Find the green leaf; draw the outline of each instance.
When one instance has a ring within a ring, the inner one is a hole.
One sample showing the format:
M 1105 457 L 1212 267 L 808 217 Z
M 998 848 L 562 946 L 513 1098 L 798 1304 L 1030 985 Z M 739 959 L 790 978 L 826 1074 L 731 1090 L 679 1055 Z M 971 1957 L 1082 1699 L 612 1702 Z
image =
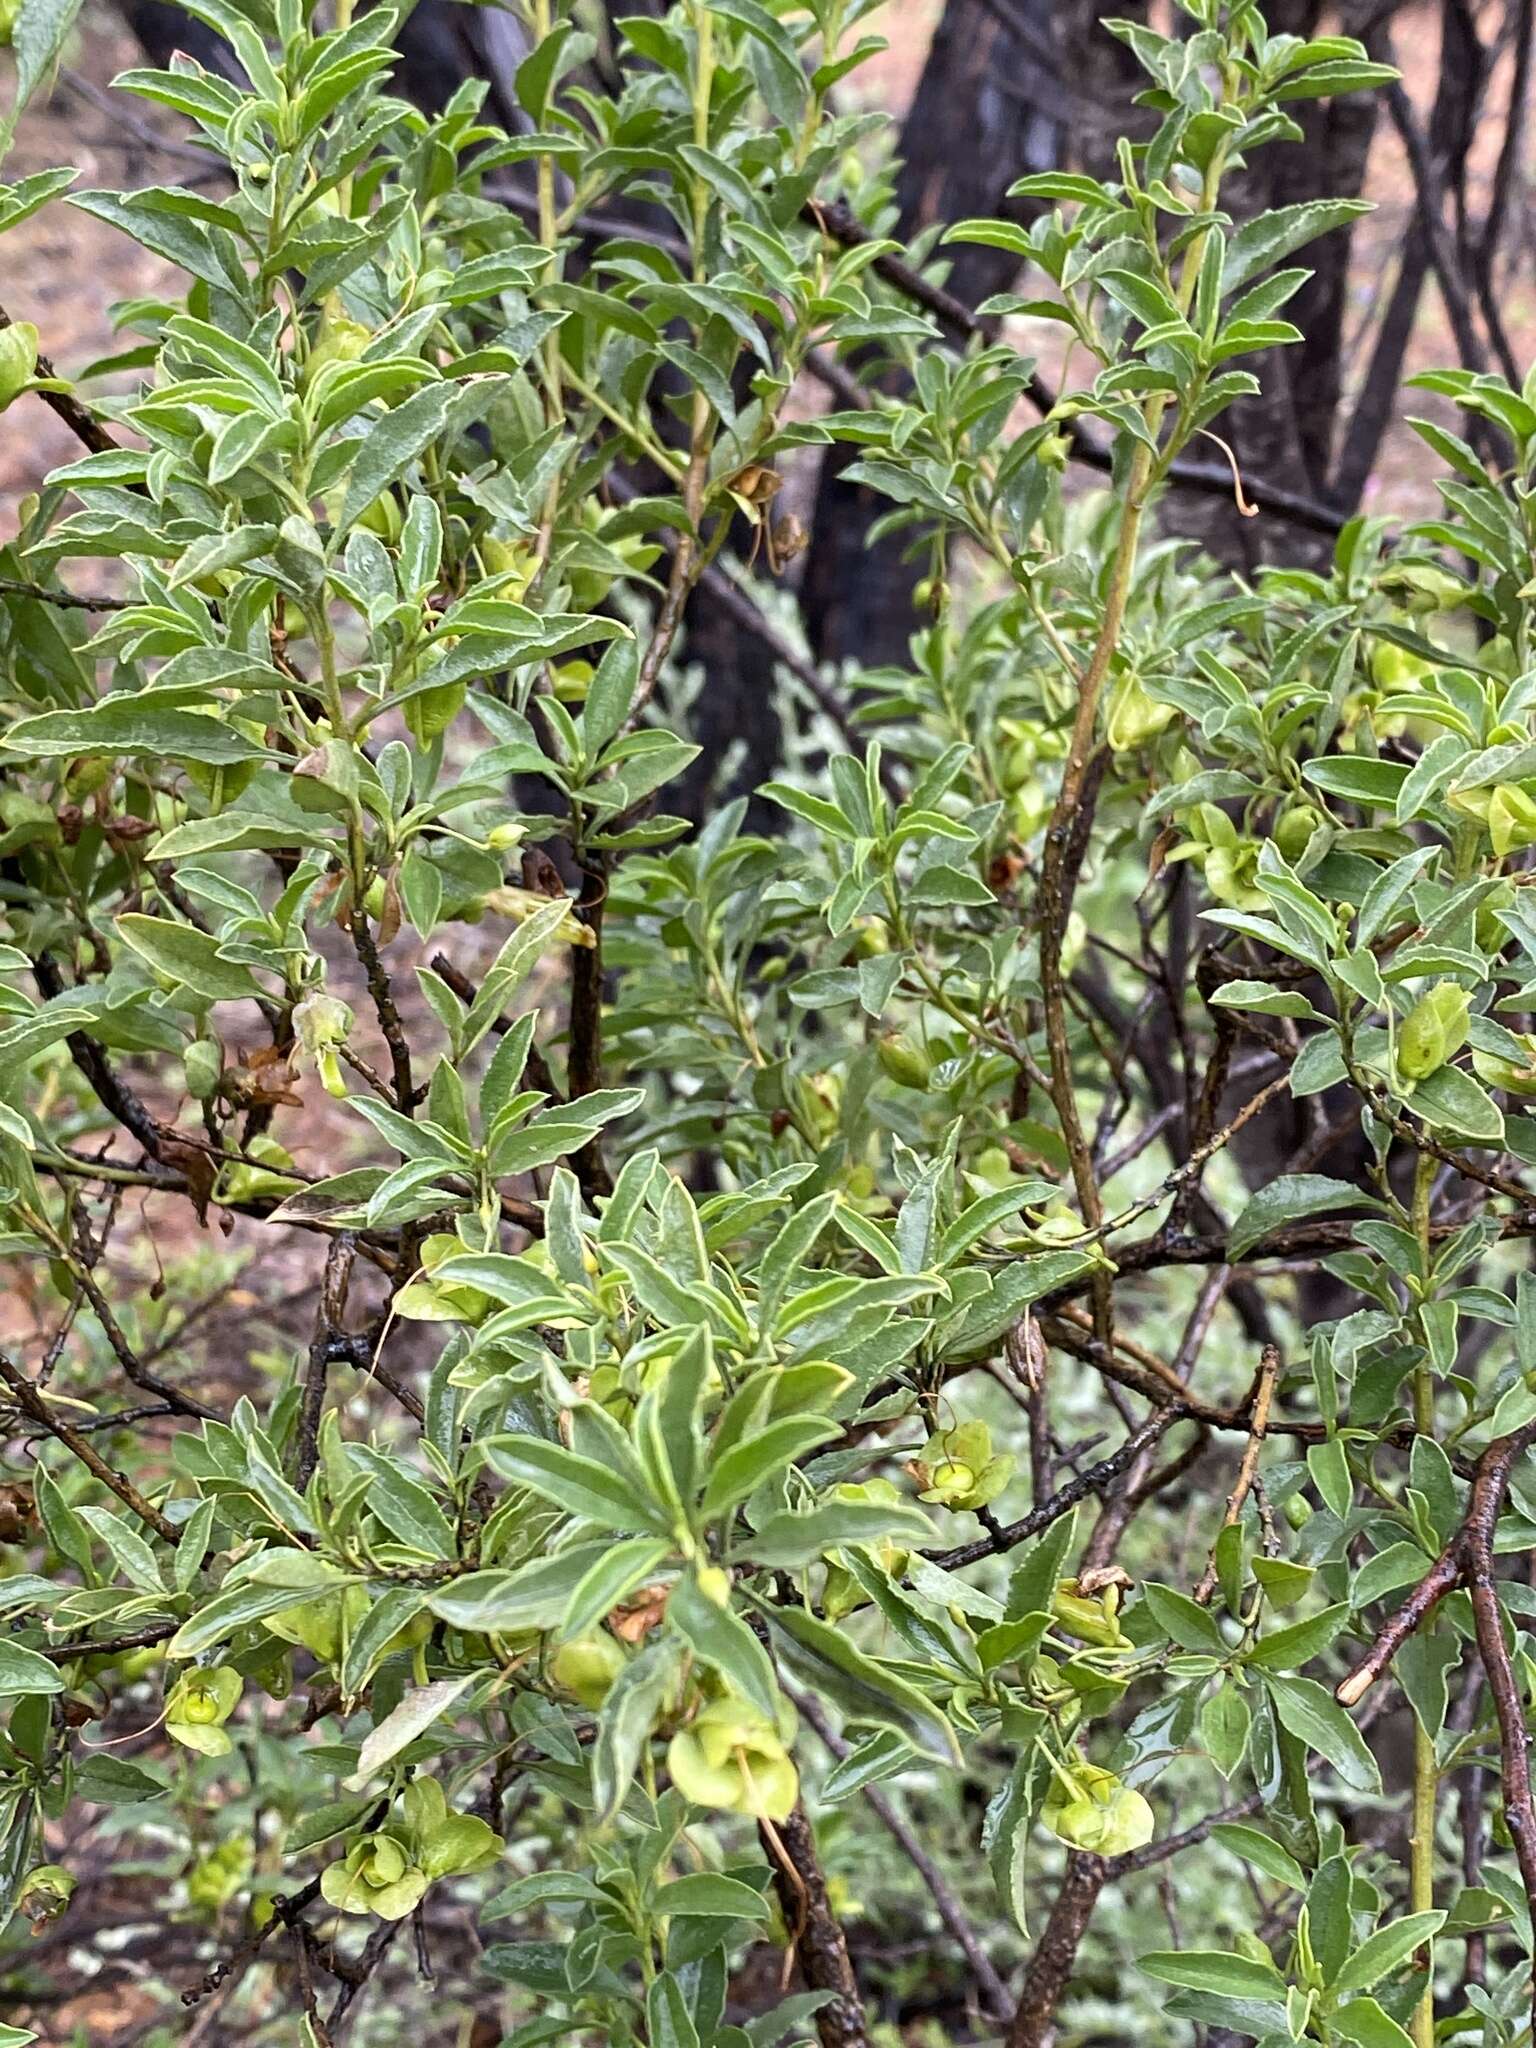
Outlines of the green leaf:
M 1298 1892 L 1305 1892 L 1307 1885 L 1306 1874 L 1290 1853 L 1271 1837 L 1252 1827 L 1239 1823 L 1219 1823 L 1212 1830 L 1212 1838 L 1242 1860 L 1252 1864 L 1268 1876 Z
M 1284 1994 L 1284 1982 L 1274 1964 L 1220 1951 L 1191 1949 L 1178 1952 L 1153 1952 L 1140 1958 L 1139 1968 L 1162 1982 L 1239 1998 L 1272 1998 Z
M 1449 1674 L 1460 1666 L 1461 1646 L 1451 1634 L 1428 1635 L 1421 1631 L 1410 1636 L 1395 1656 L 1393 1669 L 1418 1721 L 1430 1740 L 1435 1741 L 1443 1728 L 1449 1704 Z
M 1229 1256 L 1235 1260 L 1284 1227 L 1307 1218 L 1352 1206 L 1376 1206 L 1366 1194 L 1350 1184 L 1319 1175 L 1305 1173 L 1279 1176 L 1251 1198 L 1232 1226 L 1228 1246 Z
M 430 1559 L 448 1560 L 456 1557 L 457 1543 L 454 1527 L 428 1489 L 406 1471 L 397 1460 L 368 1446 L 359 1446 L 354 1453 L 373 1478 L 367 1498 L 368 1511 L 401 1541 Z
M 510 935 L 485 974 L 464 1023 L 460 1048 L 461 1055 L 473 1049 L 497 1021 L 507 1001 L 528 975 L 570 912 L 568 902 L 558 897 L 532 912 Z
M 771 1625 L 782 1635 L 784 1658 L 799 1674 L 807 1688 L 834 1701 L 850 1719 L 861 1724 L 889 1728 L 904 1736 L 920 1754 L 940 1763 L 957 1764 L 961 1753 L 948 1719 L 918 1689 L 858 1649 L 842 1632 L 799 1608 L 774 1608 L 767 1613 Z
M 1334 1605 L 1313 1616 L 1266 1635 L 1249 1651 L 1248 1662 L 1252 1667 L 1270 1671 L 1285 1671 L 1304 1665 L 1325 1652 L 1349 1621 L 1350 1603 L 1346 1601 Z
M 249 1624 L 313 1599 L 319 1591 L 343 1587 L 347 1582 L 340 1573 L 306 1578 L 303 1584 L 288 1583 L 272 1584 L 248 1577 L 224 1588 L 184 1623 L 166 1645 L 166 1654 L 173 1659 L 196 1657 Z
M 600 1826 L 613 1818 L 622 1804 L 635 1775 L 643 1745 L 650 1739 L 657 1715 L 676 1682 L 681 1646 L 666 1637 L 647 1646 L 624 1668 L 609 1691 L 601 1711 L 591 1765 L 596 1820 Z
M 1259 1556 L 1253 1559 L 1251 1568 L 1253 1575 L 1275 1607 L 1285 1607 L 1293 1604 L 1309 1590 L 1315 1576 L 1315 1568 L 1286 1559 Z
M 1012 1769 L 988 1806 L 982 1829 L 982 1846 L 998 1897 L 1013 1924 L 1027 1936 L 1029 1899 L 1028 1852 L 1034 1810 L 1033 1781 L 1035 1776 L 1033 1755 L 1026 1754 Z
M 427 1591 L 429 1610 L 450 1625 L 470 1633 L 515 1633 L 530 1629 L 547 1630 L 557 1628 L 566 1614 L 570 1598 L 594 1565 L 610 1554 L 611 1544 L 607 1540 L 572 1546 L 549 1556 L 539 1556 L 515 1569 L 490 1569 L 467 1574 Z
M 1305 1677 L 1270 1675 L 1264 1680 L 1277 1716 L 1283 1726 L 1330 1765 L 1348 1788 L 1362 1792 L 1379 1792 L 1381 1788 L 1377 1763 L 1349 1716 L 1322 1685 Z
M 1215 990 L 1211 998 L 1213 1004 L 1233 1007 L 1268 1015 L 1315 1018 L 1320 1014 L 1309 1000 L 1298 991 L 1278 989 L 1268 982 L 1234 980 Z
M 546 1440 L 529 1436 L 502 1435 L 486 1439 L 481 1448 L 486 1459 L 500 1476 L 535 1491 L 568 1512 L 625 1535 L 667 1530 L 667 1518 L 658 1503 L 637 1499 L 632 1489 L 602 1464 Z
M 265 991 L 247 966 L 221 957 L 217 938 L 193 925 L 137 913 L 122 913 L 114 928 L 127 945 L 154 970 L 208 1003 L 260 997 Z
M 407 398 L 371 427 L 353 464 L 337 527 L 343 532 L 354 524 L 361 513 L 444 433 L 461 408 L 465 387 L 444 382 L 428 385 Z
M 1227 1655 L 1227 1646 L 1218 1624 L 1209 1611 L 1181 1592 L 1150 1580 L 1143 1588 L 1143 1594 L 1153 1618 L 1166 1635 L 1179 1647 L 1189 1651 L 1223 1657 Z
M 1360 2048 L 1412 2048 L 1412 2037 L 1373 1999 L 1360 1997 L 1329 2014 L 1328 2023 L 1332 2032 Z
M 156 839 L 153 853 L 157 860 L 191 859 L 213 852 L 283 849 L 325 843 L 325 836 L 318 828 L 318 823 L 268 817 L 256 812 L 233 810 L 214 817 L 187 820 Z
M 1329 1988 L 1337 1998 L 1368 1991 L 1385 1977 L 1394 1972 L 1433 1937 L 1446 1918 L 1444 1911 L 1433 1910 L 1416 1913 L 1377 1930 L 1349 1958 Z
M 697 1872 L 676 1879 L 659 1887 L 653 1898 L 653 1909 L 658 1916 L 682 1915 L 739 1919 L 766 1919 L 770 1911 L 769 1902 L 764 1895 L 740 1880 L 710 1872 Z
M 763 785 L 757 794 L 762 798 L 775 803 L 834 838 L 849 841 L 857 836 L 849 821 L 835 803 L 784 783 L 770 782 Z
M 1408 1103 L 1413 1112 L 1432 1128 L 1478 1145 L 1501 1146 L 1505 1136 L 1505 1119 L 1488 1090 L 1463 1068 L 1447 1065 L 1414 1084 Z
M 1230 1778 L 1241 1762 L 1246 1750 L 1251 1724 L 1251 1713 L 1246 1698 L 1235 1685 L 1225 1684 L 1202 1705 L 1200 1721 L 1201 1740 L 1212 1760 L 1223 1775 Z
M 1346 225 L 1373 209 L 1368 202 L 1345 200 L 1315 200 L 1268 211 L 1243 224 L 1229 239 L 1222 281 L 1222 293 L 1227 295 L 1317 237 L 1337 227 Z
M 0 1032 L 0 1069 L 19 1063 L 96 1021 L 102 1007 L 81 989 L 71 989 L 47 1003 L 20 1022 Z
M 702 1591 L 691 1574 L 675 1584 L 667 1604 L 667 1618 L 694 1654 L 751 1703 L 771 1723 L 776 1722 L 781 1706 L 781 1696 L 768 1654 L 754 1633 L 734 1610 L 719 1605 Z
M 358 1697 L 380 1663 L 397 1633 L 411 1624 L 426 1606 L 425 1590 L 416 1587 L 401 1585 L 386 1588 L 347 1637 L 340 1676 L 343 1693 L 349 1700 Z
M 1346 1446 L 1341 1439 L 1331 1438 L 1323 1442 L 1309 1446 L 1306 1455 L 1308 1470 L 1326 1506 L 1342 1520 L 1347 1519 L 1353 1503 L 1354 1480 L 1350 1470 Z
M 78 1797 L 89 1802 L 106 1805 L 135 1804 L 164 1797 L 172 1790 L 169 1780 L 142 1764 L 101 1752 L 82 1757 L 75 1779 L 75 1791 Z
M 689 2009 L 681 1981 L 675 1971 L 667 1970 L 657 1975 L 648 1987 L 646 1995 L 646 2036 L 651 2048 L 700 2048 L 700 2036 Z
M 1409 771 L 1406 765 L 1379 759 L 1331 756 L 1306 763 L 1303 769 L 1305 779 L 1324 792 L 1365 806 L 1394 810 Z
M 12 1640 L 0 1637 L 0 1696 L 52 1695 L 63 1690 L 63 1682 L 57 1667 L 52 1661 L 38 1652 Z
M 318 1847 L 347 1833 L 377 1804 L 374 1799 L 364 1796 L 341 1801 L 328 1802 L 303 1812 L 290 1826 L 283 1840 L 285 1854 L 297 1855 Z
M 871 1545 L 889 1538 L 912 1548 L 933 1540 L 933 1526 L 918 1508 L 902 1503 L 865 1503 L 830 1500 L 802 1512 L 783 1511 L 767 1517 L 757 1529 L 744 1535 L 734 1549 L 758 1564 L 797 1571 L 840 1545 Z
M 370 1730 L 362 1743 L 355 1772 L 344 1782 L 347 1790 L 362 1791 L 383 1768 L 455 1707 L 477 1681 L 476 1674 L 470 1673 L 432 1682 L 409 1691 L 383 1720 Z
M 668 1557 L 670 1546 L 663 1538 L 637 1537 L 610 1545 L 592 1564 L 573 1592 L 559 1629 L 560 1639 L 566 1640 L 583 1635 L 646 1582 Z
M 144 756 L 223 766 L 272 758 L 267 748 L 228 725 L 202 713 L 156 707 L 126 696 L 108 698 L 88 710 L 50 712 L 17 721 L 0 739 L 6 750 L 38 759 L 60 759 L 91 754 Z
M 1351 60 L 1318 65 L 1281 81 L 1274 89 L 1274 98 L 1278 101 L 1309 99 L 1371 90 L 1394 81 L 1401 75 L 1393 65 L 1360 60 Z
M 16 81 L 11 109 L 0 130 L 0 137 L 8 142 L 17 117 L 53 69 L 79 11 L 81 0 L 23 0 L 13 19 L 11 38 L 16 60 Z M 16 2035 L 17 2040 L 34 2040 L 34 2034 Z
M 745 1498 L 771 1473 L 783 1470 L 813 1448 L 841 1434 L 839 1424 L 827 1418 L 814 1416 L 783 1416 L 752 1436 L 734 1445 L 710 1465 L 700 1510 L 706 1520 L 715 1518 Z

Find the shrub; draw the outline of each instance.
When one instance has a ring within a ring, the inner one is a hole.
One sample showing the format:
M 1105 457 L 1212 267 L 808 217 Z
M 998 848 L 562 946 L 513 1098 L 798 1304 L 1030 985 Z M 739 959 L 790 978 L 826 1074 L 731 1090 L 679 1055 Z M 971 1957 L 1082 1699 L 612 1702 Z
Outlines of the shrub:
M 506 2038 L 748 2048 L 809 2025 L 829 2044 L 871 2039 L 878 2004 L 1030 2048 L 1066 2017 L 1112 2035 L 1362 2044 L 1524 2038 L 1536 1851 L 1527 1751 L 1531 1594 L 1503 1561 L 1536 1541 L 1536 1299 L 1529 1278 L 1536 775 L 1529 638 L 1536 391 L 1469 374 L 1423 379 L 1471 416 L 1468 440 L 1425 421 L 1445 516 L 1412 529 L 1351 520 L 1328 567 L 1224 577 L 1158 522 L 1159 494 L 1291 327 L 1297 252 L 1357 209 L 1327 202 L 1240 218 L 1247 158 L 1297 135 L 1289 105 L 1382 79 L 1347 38 L 1270 35 L 1256 6 L 1187 0 L 1179 37 L 1124 23 L 1155 124 L 1108 175 L 1028 178 L 1031 225 L 970 220 L 947 233 L 1016 249 L 1034 293 L 980 311 L 1065 332 L 1066 395 L 1044 400 L 1007 327 L 951 348 L 921 278 L 880 238 L 879 121 L 833 109 L 866 9 L 699 0 L 624 22 L 618 50 L 535 0 L 516 137 L 485 125 L 474 89 L 430 119 L 388 95 L 392 6 L 318 26 L 294 0 L 194 0 L 245 83 L 180 63 L 119 82 L 187 118 L 219 179 L 70 200 L 176 264 L 185 295 L 121 309 L 131 393 L 87 401 L 52 376 L 25 324 L 0 332 L 0 404 L 42 394 L 81 434 L 3 558 L 4 1251 L 55 1333 L 0 1373 L 28 1474 L 12 1488 L 0 1784 L 9 1901 L 67 1930 L 83 1832 L 120 1883 L 153 1842 L 169 1915 L 194 1918 L 203 1983 L 167 1984 L 158 2040 L 207 2037 L 172 2001 L 220 2002 L 221 2038 L 335 2040 L 403 1922 Z M 907 670 L 823 678 L 788 648 L 801 723 L 780 778 L 689 832 L 663 805 L 684 766 L 684 613 L 744 524 L 775 569 L 796 541 L 774 498 L 807 451 L 843 443 L 926 565 L 930 615 Z M 313 1341 L 274 1372 L 255 1343 L 196 1385 L 104 1246 L 138 1193 L 296 1246 L 317 1291 Z M 45 69 L 63 22 L 25 0 L 15 29 L 24 89 Z M 813 351 L 845 359 L 840 411 L 789 402 Z M 739 1965 L 773 1938 L 805 1986 L 781 2004 Z M 70 172 L 5 188 L 0 225 L 62 198 Z M 1112 452 L 1108 492 L 1065 489 L 1074 453 Z M 878 1936 L 899 1918 L 925 1961 L 905 1976 Z M 18 1948 L 12 2009 L 48 2006 Z M 92 559 L 117 570 L 110 600 L 70 583 Z M 1189 1909 L 1154 1933 L 1165 1871 Z

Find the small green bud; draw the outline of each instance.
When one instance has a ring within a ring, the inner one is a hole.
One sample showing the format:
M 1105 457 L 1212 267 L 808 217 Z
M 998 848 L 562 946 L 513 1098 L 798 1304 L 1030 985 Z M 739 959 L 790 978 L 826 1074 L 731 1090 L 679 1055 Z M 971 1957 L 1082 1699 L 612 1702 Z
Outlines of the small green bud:
M 1013 794 L 1027 786 L 1035 776 L 1038 758 L 1037 749 L 1031 737 L 1023 736 L 1013 741 L 1004 752 L 999 765 L 999 781 L 1005 793 Z
M 729 1572 L 718 1566 L 706 1566 L 697 1571 L 697 1581 L 700 1592 L 717 1607 L 725 1609 L 729 1604 L 732 1579 Z
M 1314 833 L 1323 822 L 1321 814 L 1312 804 L 1299 803 L 1288 806 L 1276 822 L 1273 832 L 1274 843 L 1286 860 L 1293 865 L 1305 853 Z
M 1496 787 L 1489 808 L 1487 821 L 1494 852 L 1500 857 L 1536 844 L 1536 797 L 1519 784 L 1501 784 Z
M 1072 445 L 1068 436 L 1058 430 L 1053 430 L 1042 436 L 1035 449 L 1036 460 L 1048 470 L 1064 471 L 1069 459 Z
M 1431 678 L 1437 672 L 1434 664 L 1409 650 L 1385 640 L 1377 640 L 1371 649 L 1370 664 L 1373 680 L 1384 690 L 1407 688 Z
M 628 1661 L 621 1646 L 612 1636 L 595 1632 L 561 1645 L 551 1661 L 551 1674 L 557 1685 L 584 1706 L 595 1709 L 601 1706 Z
M 903 1035 L 892 1033 L 881 1037 L 876 1043 L 877 1058 L 882 1069 L 888 1078 L 902 1086 L 919 1090 L 927 1087 L 932 1073 L 932 1063 L 927 1054 Z
M 323 314 L 314 344 L 303 366 L 300 382 L 306 389 L 326 365 L 332 363 L 351 363 L 360 359 L 373 337 L 370 329 L 347 316 L 341 308 L 342 302 L 338 293 L 332 292 L 325 298 Z

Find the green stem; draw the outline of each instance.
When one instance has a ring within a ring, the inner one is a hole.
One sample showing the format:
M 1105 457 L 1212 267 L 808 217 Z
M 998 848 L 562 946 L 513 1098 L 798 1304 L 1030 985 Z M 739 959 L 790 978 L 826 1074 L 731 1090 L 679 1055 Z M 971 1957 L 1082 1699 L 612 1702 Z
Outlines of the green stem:
M 1410 1911 L 1416 1914 L 1434 1910 L 1434 1858 L 1438 1777 L 1435 1744 L 1414 1714 L 1412 1829 L 1410 1839 Z M 1437 1161 L 1430 1154 L 1420 1153 L 1416 1165 L 1411 1217 L 1426 1275 L 1430 1256 L 1430 1201 Z M 1435 1417 L 1435 1388 L 1421 1306 L 1419 1318 L 1422 1349 L 1413 1377 L 1413 1404 L 1415 1428 L 1421 1435 L 1433 1436 Z M 1434 2048 L 1433 1978 L 1431 1973 L 1412 2017 L 1411 2032 L 1416 2048 Z M 1424 1624 L 1426 1634 L 1434 1629 L 1433 1615 Z

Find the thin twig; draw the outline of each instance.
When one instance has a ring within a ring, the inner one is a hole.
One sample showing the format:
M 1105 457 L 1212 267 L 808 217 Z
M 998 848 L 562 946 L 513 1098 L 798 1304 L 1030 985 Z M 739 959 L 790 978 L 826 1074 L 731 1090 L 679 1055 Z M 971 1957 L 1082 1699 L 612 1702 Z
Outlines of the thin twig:
M 57 609 L 80 610 L 92 613 L 116 612 L 132 608 L 135 600 L 71 592 L 15 578 L 0 577 L 0 596 L 19 597 L 47 604 Z
M 69 392 L 43 389 L 37 394 L 85 447 L 93 453 L 105 453 L 120 445 L 97 421 L 92 413 Z M 41 379 L 54 380 L 58 375 L 48 356 L 39 353 L 36 360 L 36 375 Z M 8 312 L 0 304 L 0 330 L 15 324 Z
M 296 1487 L 304 1489 L 318 1464 L 318 1438 L 325 1400 L 329 1364 L 335 1353 L 335 1341 L 345 1337 L 344 1322 L 348 1291 L 356 1254 L 355 1238 L 344 1231 L 333 1240 L 326 1257 L 313 1336 L 309 1348 L 298 1424 L 294 1474 Z
M 67 1449 L 140 1520 L 172 1546 L 180 1541 L 180 1531 L 123 1475 L 109 1466 L 86 1437 L 55 1413 L 27 1378 L 4 1353 L 0 1351 L 0 1380 L 10 1391 L 18 1408 Z
M 943 1874 L 916 1835 L 877 1786 L 868 1783 L 861 1788 L 867 1803 L 915 1868 L 932 1896 L 940 1919 L 966 1957 L 993 2017 L 1002 2018 L 1011 2010 L 1007 1990 Z M 812 1727 L 826 1748 L 840 1761 L 850 1755 L 850 1747 L 836 1731 L 818 1701 L 800 1692 L 790 1694 L 801 1717 Z
M 1271 1344 L 1263 1350 L 1252 1406 L 1248 1441 L 1244 1449 L 1236 1482 L 1228 1499 L 1222 1523 L 1223 1529 L 1233 1526 L 1238 1521 L 1255 1479 L 1262 1447 L 1268 1430 L 1272 1398 L 1281 1363 L 1279 1348 Z M 1214 1545 L 1211 1555 L 1194 1595 L 1197 1604 L 1207 1605 L 1215 1590 L 1218 1575 Z

